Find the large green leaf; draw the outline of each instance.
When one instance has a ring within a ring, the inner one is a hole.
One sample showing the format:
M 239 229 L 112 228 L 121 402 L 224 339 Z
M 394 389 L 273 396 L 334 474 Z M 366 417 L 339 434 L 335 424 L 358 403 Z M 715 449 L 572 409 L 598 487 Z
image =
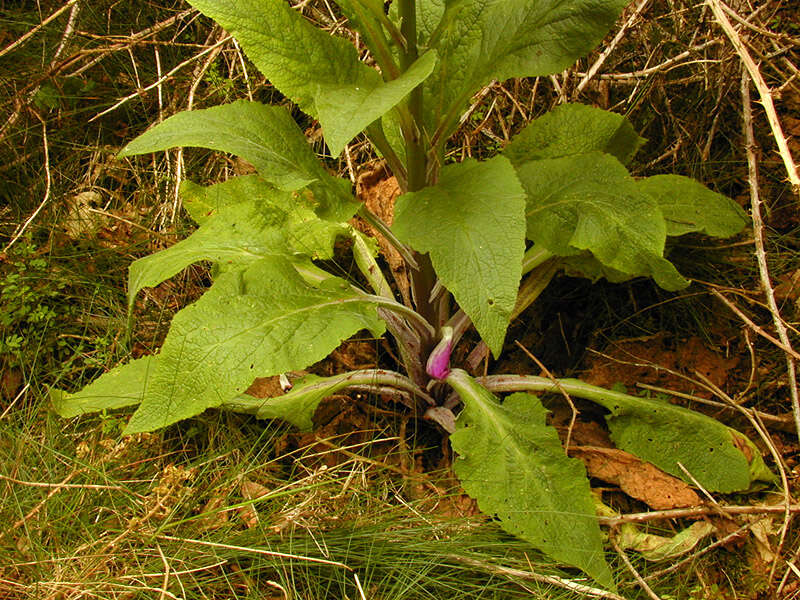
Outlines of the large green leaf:
M 609 30 L 629 0 L 468 0 L 446 2 L 441 35 L 432 45 L 439 52 L 440 66 L 426 83 L 430 98 L 426 103 L 429 127 L 439 122 L 440 116 L 445 114 L 453 127 L 458 121 L 451 116 L 461 114 L 463 107 L 474 92 L 494 79 L 502 81 L 509 78 L 546 75 L 562 71 L 597 45 Z M 442 4 L 435 2 L 437 8 Z
M 301 109 L 313 116 L 318 116 L 315 104 L 321 87 L 340 85 L 371 87 L 380 82 L 380 74 L 361 62 L 354 46 L 344 38 L 331 35 L 313 25 L 282 0 L 190 0 L 190 4 L 214 20 L 237 39 L 249 58 L 269 81 L 283 94 L 299 105 Z
M 160 151 L 179 146 L 196 146 L 234 154 L 243 158 L 252 164 L 263 178 L 280 189 L 289 191 L 299 189 L 315 181 L 326 179 L 329 175 L 317 159 L 302 133 L 285 108 L 240 100 L 232 103 L 206 109 L 177 113 L 150 129 L 127 145 L 120 153 L 121 157 Z
M 676 175 L 658 175 L 637 181 L 638 188 L 656 199 L 666 221 L 668 236 L 679 236 L 687 233 L 698 232 L 717 237 L 730 237 L 740 232 L 747 223 L 747 217 L 743 209 L 730 198 L 714 192 L 693 179 Z
M 529 161 L 518 166 L 517 173 L 528 195 L 526 210 L 528 238 L 558 256 L 575 256 L 587 250 L 604 266 L 626 274 L 652 276 L 660 286 L 668 290 L 678 290 L 689 284 L 663 256 L 667 228 L 659 206 L 653 197 L 643 192 L 621 163 L 612 156 L 598 151 L 558 158 Z
M 528 161 L 549 158 L 557 158 L 595 151 L 603 152 L 615 156 L 622 164 L 627 164 L 645 140 L 637 134 L 630 123 L 623 116 L 597 108 L 579 104 L 562 104 L 544 115 L 532 121 L 512 139 L 511 143 L 503 150 L 503 154 L 516 166 Z
M 724 493 L 747 490 L 755 480 L 773 481 L 774 476 L 765 465 L 757 448 L 742 434 L 703 414 L 656 399 L 635 397 L 613 391 L 599 391 L 591 399 L 609 410 L 610 414 L 606 417 L 612 439 L 618 447 L 654 464 L 668 473 L 692 483 L 687 471 L 707 490 Z
M 387 113 L 430 75 L 436 62 L 436 51 L 427 51 L 398 78 L 388 82 L 366 87 L 347 85 L 335 85 L 321 86 L 315 103 L 328 147 L 333 156 L 338 156 L 348 142 L 373 122 Z
M 202 226 L 186 239 L 166 249 L 138 260 L 130 265 L 128 288 L 130 308 L 141 288 L 155 286 L 176 274 L 189 265 L 202 260 L 210 260 L 221 266 L 246 265 L 268 256 L 282 256 L 303 255 L 313 258 L 331 258 L 336 236 L 347 234 L 347 225 L 320 220 L 299 194 L 277 190 L 256 175 L 239 177 L 205 188 L 191 184 L 183 187 L 185 193 L 203 206 L 215 204 L 218 208 L 205 217 Z M 193 207 L 198 215 L 203 211 Z
M 601 532 L 596 518 L 595 507 L 584 467 L 580 461 L 566 456 L 555 429 L 545 424 L 547 411 L 536 397 L 525 393 L 517 393 L 507 397 L 503 403 L 459 369 L 453 369 L 447 379 L 460 395 L 465 406 L 456 423 L 457 429 L 449 438 L 458 457 L 454 462 L 454 469 L 465 491 L 476 500 L 483 513 L 498 518 L 504 529 L 529 542 L 549 556 L 568 564 L 579 567 L 606 587 L 613 588 L 614 582 L 604 558 Z
M 717 492 L 746 491 L 754 481 L 774 481 L 775 477 L 766 466 L 756 446 L 744 435 L 705 415 L 665 401 L 634 396 L 588 384 L 576 379 L 562 379 L 556 380 L 534 376 L 497 375 L 483 378 L 479 381 L 487 388 L 496 392 L 525 390 L 534 392 L 565 393 L 597 403 L 610 411 L 606 418 L 613 440 L 619 448 L 637 455 L 673 475 L 692 482 L 678 462 L 707 490 Z
M 190 0 L 191 4 L 216 21 L 237 39 L 250 59 L 276 88 L 299 105 L 301 109 L 319 119 L 328 145 L 333 155 L 338 155 L 346 143 L 371 123 L 390 110 L 430 74 L 435 63 L 435 52 L 429 52 L 397 79 L 384 83 L 377 71 L 360 62 L 355 46 L 343 38 L 332 36 L 314 26 L 282 0 Z
M 223 272 L 201 299 L 180 311 L 175 317 L 160 354 L 156 370 L 151 376 L 145 397 L 126 429 L 126 433 L 154 430 L 220 405 L 245 390 L 256 376 L 264 377 L 302 368 L 325 357 L 343 340 L 362 329 L 378 332 L 382 331 L 382 324 L 377 315 L 375 298 L 357 293 L 342 280 L 329 280 L 324 286 L 314 287 L 306 283 L 287 259 L 267 258 L 254 263 L 245 270 Z
M 393 229 L 399 238 L 421 252 L 429 252 L 437 275 L 469 317 L 494 354 L 499 355 L 514 306 L 521 275 L 521 263 L 524 250 L 524 193 L 509 161 L 501 155 L 483 163 L 472 160 L 443 167 L 438 185 L 401 196 L 396 202 Z
M 145 356 L 112 369 L 74 395 L 55 388 L 50 389 L 50 398 L 55 412 L 63 417 L 73 417 L 89 413 L 126 407 L 139 404 L 143 398 L 149 378 L 155 370 L 156 356 Z

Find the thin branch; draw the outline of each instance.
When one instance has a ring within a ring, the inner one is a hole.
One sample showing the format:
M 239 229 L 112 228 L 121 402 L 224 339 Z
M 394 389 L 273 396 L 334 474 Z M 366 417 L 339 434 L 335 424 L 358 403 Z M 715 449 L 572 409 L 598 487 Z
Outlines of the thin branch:
M 170 78 L 177 72 L 201 57 L 213 51 L 220 46 L 232 39 L 232 36 L 227 36 L 215 44 L 205 49 L 196 55 L 180 63 L 163 76 L 153 83 L 143 88 L 139 89 L 123 98 L 107 109 L 93 116 L 88 122 L 91 122 L 115 110 L 132 99 L 137 97 L 143 93 L 157 87 Z
M 748 177 L 750 186 L 751 204 L 751 211 L 754 230 L 755 248 L 762 288 L 765 294 L 774 325 L 783 346 L 787 349 L 792 349 L 786 328 L 782 320 L 771 283 L 764 244 L 763 220 L 761 216 L 761 204 L 758 181 L 758 169 L 754 149 L 755 143 L 754 138 L 748 76 L 747 72 L 743 69 L 741 88 L 743 107 L 743 116 L 746 141 L 746 149 L 748 164 Z M 786 352 L 786 358 L 791 402 L 798 436 L 800 438 L 800 398 L 796 378 L 796 368 L 794 354 Z
M 639 513 L 632 513 L 611 517 L 598 517 L 598 522 L 603 526 L 616 527 L 624 523 L 643 523 L 653 521 L 686 518 L 696 518 L 708 515 L 723 515 L 731 518 L 735 515 L 756 514 L 773 514 L 784 513 L 787 508 L 783 505 L 712 505 L 707 505 L 688 508 L 672 509 Z M 800 504 L 794 504 L 787 507 L 791 513 L 800 513 Z
M 512 579 L 526 579 L 568 590 L 582 595 L 610 600 L 625 600 L 622 596 L 609 591 L 593 587 L 567 579 L 550 575 L 542 575 L 529 571 L 524 571 L 474 559 L 469 557 L 450 554 L 445 556 L 452 560 L 470 566 L 484 569 L 492 573 L 499 574 Z
M 651 0 L 640 0 L 640 2 L 609 44 L 601 53 L 585 74 L 573 91 L 573 99 L 576 99 L 595 75 L 605 62 L 609 55 L 611 54 L 627 31 L 634 23 Z
M 47 126 L 46 122 L 42 117 L 35 113 L 40 120 L 42 125 L 42 132 L 44 156 L 45 180 L 45 190 L 44 197 L 37 208 L 19 228 L 8 244 L 4 248 L 2 252 L 5 253 L 18 241 L 28 227 L 39 214 L 49 200 L 52 181 L 50 169 L 49 146 L 47 136 Z
M 731 301 L 715 289 L 710 292 L 722 301 L 747 325 L 751 328 L 758 334 L 768 340 L 793 358 L 800 360 L 800 354 L 796 351 L 765 331 L 755 323 Z
M 66 4 L 54 12 L 39 24 L 30 30 L 18 39 L 0 51 L 0 58 L 22 45 L 40 30 L 78 2 L 78 0 L 69 0 Z
M 619 555 L 628 569 L 644 592 L 653 600 L 661 600 L 661 598 L 653 591 L 634 566 L 625 552 L 619 545 L 614 536 L 610 536 L 610 540 L 612 545 Z
M 741 38 L 730 22 L 723 8 L 724 4 L 719 0 L 706 0 L 721 27 L 731 42 L 750 76 L 758 92 L 777 146 L 787 172 L 788 177 L 794 193 L 800 197 L 800 178 L 775 109 L 770 90 Z M 725 7 L 729 13 L 730 8 Z
M 639 70 L 629 72 L 604 74 L 597 76 L 598 79 L 605 80 L 624 81 L 634 79 L 646 78 L 657 73 L 671 70 L 670 68 L 687 58 L 694 53 L 698 52 L 712 46 L 719 44 L 719 40 L 713 39 L 692 47 L 681 53 L 654 66 Z M 585 77 L 588 73 L 583 73 L 578 72 L 577 75 L 582 75 Z

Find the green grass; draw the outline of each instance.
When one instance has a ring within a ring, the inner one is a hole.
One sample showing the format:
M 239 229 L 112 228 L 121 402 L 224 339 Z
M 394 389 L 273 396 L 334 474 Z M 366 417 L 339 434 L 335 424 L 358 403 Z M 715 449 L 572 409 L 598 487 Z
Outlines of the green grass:
M 329 466 L 332 450 L 303 446 L 285 453 L 287 429 L 227 415 L 212 416 L 182 430 L 118 439 L 115 419 L 87 419 L 70 424 L 53 418 L 43 406 L 30 406 L 0 420 L 0 465 L 2 469 L 0 517 L 2 521 L 0 587 L 20 599 L 49 597 L 59 592 L 65 597 L 77 597 L 78 592 L 101 598 L 149 598 L 162 592 L 184 598 L 283 598 L 282 588 L 290 598 L 360 598 L 356 576 L 367 597 L 389 600 L 439 598 L 531 598 L 568 598 L 569 594 L 501 571 L 501 567 L 546 574 L 554 573 L 526 544 L 508 536 L 481 517 L 449 517 L 447 509 L 456 499 L 448 489 L 411 501 L 397 476 L 398 448 L 370 457 L 371 448 L 397 436 L 377 436 Z M 436 474 L 409 473 L 405 483 L 443 486 L 447 479 Z M 247 497 L 247 485 L 265 496 L 254 500 Z M 332 440 L 335 447 L 346 441 Z

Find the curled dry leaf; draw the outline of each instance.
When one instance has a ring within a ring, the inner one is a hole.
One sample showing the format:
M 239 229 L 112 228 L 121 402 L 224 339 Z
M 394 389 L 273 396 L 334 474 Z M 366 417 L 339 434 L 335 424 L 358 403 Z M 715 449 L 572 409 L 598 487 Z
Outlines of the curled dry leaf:
M 627 550 L 636 550 L 644 559 L 652 561 L 659 561 L 674 558 L 692 551 L 702 539 L 714 532 L 714 525 L 705 520 L 695 522 L 673 536 L 664 536 L 656 535 L 645 532 L 639 527 L 631 523 L 624 523 L 620 529 L 617 540 L 620 547 Z
M 645 503 L 655 510 L 665 510 L 674 508 L 694 506 L 700 503 L 699 497 L 685 482 L 665 473 L 650 463 L 643 461 L 634 455 L 617 449 L 588 446 L 570 447 L 570 455 L 581 460 L 584 464 L 590 476 L 618 486 L 628 495 Z

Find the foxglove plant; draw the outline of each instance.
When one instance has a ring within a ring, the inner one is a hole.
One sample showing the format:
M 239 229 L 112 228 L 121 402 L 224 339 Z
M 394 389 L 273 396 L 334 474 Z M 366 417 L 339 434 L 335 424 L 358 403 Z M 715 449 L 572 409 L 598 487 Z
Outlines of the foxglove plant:
M 253 164 L 257 172 L 206 187 L 187 182 L 181 189 L 185 209 L 200 227 L 187 239 L 130 265 L 129 308 L 142 288 L 157 285 L 198 260 L 213 262 L 213 284 L 200 299 L 176 314 L 160 353 L 116 367 L 74 395 L 52 390 L 54 405 L 62 416 L 139 405 L 124 433 L 156 430 L 214 407 L 247 412 L 262 418 L 281 418 L 307 430 L 320 400 L 342 389 L 357 388 L 388 392 L 424 405 L 446 425 L 457 457 L 453 467 L 464 488 L 486 513 L 554 559 L 578 567 L 607 587 L 615 586 L 605 558 L 595 505 L 582 462 L 568 458 L 535 392 L 564 392 L 605 406 L 608 427 L 617 446 L 712 491 L 737 492 L 771 476 L 748 438 L 708 417 L 670 404 L 593 387 L 580 381 L 499 374 L 476 378 L 449 363 L 453 350 L 472 327 L 495 358 L 501 354 L 507 329 L 561 270 L 617 281 L 648 275 L 668 291 L 689 285 L 664 255 L 666 237 L 695 232 L 724 238 L 740 231 L 747 222 L 739 205 L 690 179 L 669 174 L 634 180 L 625 167 L 643 142 L 623 116 L 585 106 L 567 103 L 529 124 L 496 157 L 446 164 L 445 147 L 474 93 L 494 80 L 552 74 L 563 70 L 603 39 L 628 0 L 394 0 L 386 12 L 383 0 L 338 0 L 338 6 L 362 37 L 374 66 L 364 63 L 351 42 L 318 29 L 282 0 L 189 0 L 191 4 L 229 31 L 273 86 L 319 123 L 333 157 L 362 131 L 385 160 L 402 189 L 391 228 L 352 196 L 351 183 L 328 173 L 285 108 L 244 101 L 174 115 L 131 142 L 119 155 L 125 157 L 181 146 L 197 146 L 236 154 Z M 360 331 L 390 335 L 402 361 L 397 371 L 369 368 L 328 377 L 304 376 L 284 395 L 259 400 L 244 393 L 254 379 L 302 370 Z M 390 242 L 407 263 L 413 302 L 399 302 L 376 258 L 376 241 L 349 225 L 354 214 L 366 220 Z M 342 237 L 351 239 L 355 260 L 370 289 L 325 271 L 319 264 L 334 255 L 334 242 Z M 464 405 L 455 421 L 442 418 L 447 389 Z

